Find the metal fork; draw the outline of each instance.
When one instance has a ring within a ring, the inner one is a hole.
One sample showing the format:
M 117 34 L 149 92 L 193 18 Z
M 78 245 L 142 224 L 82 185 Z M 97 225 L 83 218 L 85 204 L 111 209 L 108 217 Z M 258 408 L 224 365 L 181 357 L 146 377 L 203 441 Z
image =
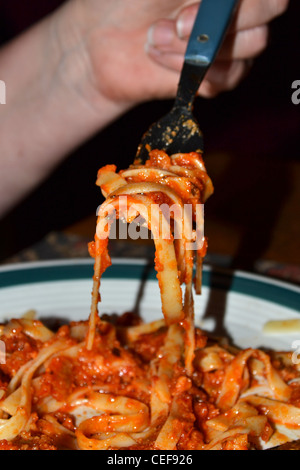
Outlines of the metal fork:
M 203 135 L 193 114 L 193 103 L 200 85 L 207 71 L 213 62 L 223 40 L 239 0 L 202 0 L 197 15 L 187 48 L 176 97 L 173 107 L 169 113 L 151 126 L 142 138 L 137 150 L 135 164 L 142 164 L 149 158 L 149 151 L 155 149 L 164 150 L 170 155 L 176 153 L 188 153 L 194 151 L 203 152 Z

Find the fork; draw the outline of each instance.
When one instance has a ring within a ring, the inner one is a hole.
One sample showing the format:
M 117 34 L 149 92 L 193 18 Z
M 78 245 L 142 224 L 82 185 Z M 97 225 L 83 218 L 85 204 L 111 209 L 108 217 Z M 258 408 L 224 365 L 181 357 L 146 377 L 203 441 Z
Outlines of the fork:
M 173 107 L 169 113 L 153 124 L 143 136 L 137 150 L 134 164 L 144 164 L 149 156 L 149 152 L 154 149 L 164 150 L 170 155 L 176 153 L 203 152 L 203 136 L 198 123 L 193 114 L 193 106 L 194 100 L 201 83 L 214 60 L 221 45 L 239 0 L 202 0 L 196 18 L 186 51 L 175 101 Z

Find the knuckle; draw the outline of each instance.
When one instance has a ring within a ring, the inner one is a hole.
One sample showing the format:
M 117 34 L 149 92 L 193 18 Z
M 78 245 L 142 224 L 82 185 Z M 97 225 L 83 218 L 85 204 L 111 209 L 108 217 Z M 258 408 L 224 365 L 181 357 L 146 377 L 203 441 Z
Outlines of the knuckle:
M 273 0 L 274 6 L 274 14 L 276 15 L 280 15 L 284 13 L 287 9 L 289 5 L 290 0 Z

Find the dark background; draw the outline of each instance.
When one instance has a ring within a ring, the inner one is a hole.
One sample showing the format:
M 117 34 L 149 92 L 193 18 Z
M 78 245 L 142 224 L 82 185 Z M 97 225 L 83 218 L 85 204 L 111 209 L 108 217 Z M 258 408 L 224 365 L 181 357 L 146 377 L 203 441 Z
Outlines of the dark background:
M 300 80 L 300 1 L 291 0 L 288 12 L 272 23 L 269 47 L 256 61 L 249 75 L 238 88 L 212 100 L 196 99 L 195 114 L 204 133 L 207 169 L 215 184 L 215 194 L 206 205 L 206 234 L 209 238 L 209 251 L 232 256 L 232 266 L 251 270 L 256 260 L 263 258 L 300 265 L 299 240 L 299 182 L 300 106 L 293 105 L 291 99 L 292 92 L 291 85 L 294 80 Z M 69 155 L 45 182 L 0 222 L 0 262 L 40 240 L 51 231 L 60 231 L 90 217 L 93 222 L 96 209 L 101 200 L 98 189 L 94 184 L 98 167 L 111 162 L 117 163 L 119 169 L 125 168 L 131 163 L 141 136 L 150 124 L 171 108 L 171 100 L 142 105 L 127 114 Z M 2 43 L 12 38 L 61 4 L 59 0 L 32 0 L 25 5 L 21 0 L 0 1 L 0 39 Z M 95 227 L 91 227 L 91 238 Z

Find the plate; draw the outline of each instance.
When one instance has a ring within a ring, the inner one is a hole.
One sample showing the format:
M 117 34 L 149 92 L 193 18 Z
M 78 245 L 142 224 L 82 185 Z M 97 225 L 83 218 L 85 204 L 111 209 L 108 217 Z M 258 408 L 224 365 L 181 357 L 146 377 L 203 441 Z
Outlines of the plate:
M 293 350 L 294 341 L 300 341 L 300 334 L 269 336 L 263 334 L 263 326 L 267 321 L 299 318 L 300 288 L 286 283 L 238 271 L 233 272 L 203 266 L 203 287 L 201 296 L 195 296 L 195 320 L 197 325 L 209 332 L 228 337 L 234 344 L 242 348 L 271 348 L 277 350 Z M 35 309 L 39 319 L 49 320 L 58 319 L 64 321 L 88 319 L 91 299 L 93 268 L 93 259 L 75 260 L 28 263 L 0 267 L 0 322 L 21 316 L 28 310 Z M 113 259 L 111 267 L 105 272 L 101 284 L 101 293 L 102 301 L 99 308 L 100 313 L 121 314 L 127 311 L 136 311 L 146 322 L 162 318 L 160 296 L 155 270 L 146 260 Z

